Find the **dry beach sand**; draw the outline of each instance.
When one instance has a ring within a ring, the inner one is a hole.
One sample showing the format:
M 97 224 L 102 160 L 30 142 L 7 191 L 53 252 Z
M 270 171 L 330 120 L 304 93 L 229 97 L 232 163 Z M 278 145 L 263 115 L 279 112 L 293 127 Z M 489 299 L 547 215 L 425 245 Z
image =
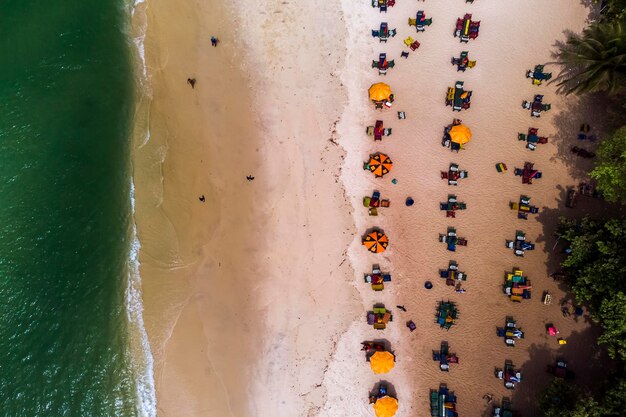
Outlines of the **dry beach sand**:
M 558 303 L 565 295 L 548 276 L 560 260 L 553 236 L 555 221 L 564 210 L 565 187 L 579 182 L 584 163 L 569 154 L 579 123 L 600 124 L 587 103 L 556 95 L 554 85 L 533 86 L 523 75 L 536 64 L 550 62 L 554 43 L 564 39 L 564 30 L 581 31 L 590 12 L 585 6 L 568 0 L 486 1 L 465 4 L 462 0 L 416 2 L 400 0 L 385 16 L 367 2 L 237 1 L 231 4 L 148 0 L 135 18 L 147 23 L 146 54 L 151 93 L 145 107 L 150 127 L 150 141 L 138 141 L 135 156 L 135 177 L 146 327 L 153 350 L 159 415 L 173 417 L 202 416 L 374 416 L 366 396 L 377 381 L 359 349 L 361 340 L 387 338 L 397 356 L 396 368 L 381 378 L 393 384 L 399 397 L 398 417 L 427 415 L 429 390 L 444 382 L 457 393 L 460 415 L 478 416 L 491 410 L 482 395 L 512 396 L 514 408 L 536 416 L 535 394 L 550 380 L 544 369 L 561 353 L 584 380 L 603 370 L 588 367 L 594 331 L 585 320 L 562 319 Z M 514 305 L 501 293 L 504 271 L 520 266 L 533 282 L 533 300 Z M 463 119 L 475 136 L 465 149 L 456 155 L 440 145 L 442 130 L 455 116 Z M 471 110 L 457 114 L 443 104 L 446 88 L 459 79 L 474 93 Z M 396 97 L 393 110 L 375 111 L 365 95 L 368 86 L 382 79 L 393 87 Z M 482 24 L 479 38 L 463 46 L 452 36 L 455 20 L 468 11 Z M 367 253 L 359 242 L 363 231 L 378 225 L 390 236 L 390 249 L 380 256 Z M 469 276 L 465 294 L 456 294 L 436 276 L 453 258 Z M 437 300 L 456 300 L 460 311 L 459 323 L 446 333 L 433 322 Z M 524 371 L 524 380 L 514 392 L 507 392 L 492 372 L 509 358 Z M 361 169 L 370 152 L 386 151 L 395 162 L 391 174 L 379 180 Z M 396 315 L 388 329 L 376 332 L 365 324 L 365 313 L 376 302 L 384 302 Z M 527 335 L 513 350 L 494 335 L 507 315 L 514 315 Z M 439 371 L 430 354 L 445 339 L 462 360 L 447 375 Z M 507 204 L 524 193 L 543 211 L 527 221 L 518 220 Z M 375 262 L 394 275 L 382 293 L 375 293 L 362 280 Z M 518 259 L 503 244 L 521 229 L 538 249 Z M 436 237 L 452 225 L 470 242 L 456 253 L 448 253 Z M 370 218 L 360 200 L 377 188 L 393 205 Z M 532 153 L 516 137 L 532 125 L 551 141 Z M 553 109 L 535 120 L 519 104 L 540 92 Z M 511 171 L 529 160 L 545 175 L 531 186 L 525 185 Z M 453 161 L 471 174 L 456 187 L 450 187 L 438 176 Z M 452 192 L 469 208 L 450 220 L 437 207 Z M 393 135 L 376 144 L 363 131 L 379 117 L 393 130 Z M 475 68 L 458 74 L 449 59 L 465 49 L 479 62 Z M 383 51 L 396 60 L 396 67 L 383 79 L 369 65 Z M 406 22 L 421 8 L 434 23 L 419 35 Z M 399 33 L 385 45 L 369 35 L 384 20 Z M 555 339 L 544 336 L 546 322 L 554 322 L 570 343 L 559 349 Z M 402 39 L 409 35 L 422 42 L 419 50 L 401 59 Z M 545 307 L 540 300 L 543 289 L 554 293 L 555 303 Z M 582 201 L 575 215 L 595 210 L 591 202 Z M 498 175 L 493 165 L 503 160 L 509 172 Z M 211 48 L 209 38 L 214 34 L 222 39 L 218 48 Z M 411 334 L 403 323 L 414 319 L 418 329 Z M 417 201 L 411 208 L 402 204 L 408 194 Z M 194 90 L 185 82 L 189 76 L 198 79 Z M 424 281 L 433 280 L 435 288 L 426 292 Z M 407 120 L 397 120 L 397 110 L 406 111 Z M 395 304 L 405 304 L 408 313 L 397 311 Z

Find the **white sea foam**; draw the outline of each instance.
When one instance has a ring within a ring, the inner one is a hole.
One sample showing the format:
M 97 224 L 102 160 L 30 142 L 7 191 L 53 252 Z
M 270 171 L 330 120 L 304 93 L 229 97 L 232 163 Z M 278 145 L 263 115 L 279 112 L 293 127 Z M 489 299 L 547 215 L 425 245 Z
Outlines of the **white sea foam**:
M 154 383 L 153 358 L 143 320 L 143 313 L 141 281 L 139 270 L 140 263 L 138 257 L 141 246 L 137 234 L 137 227 L 133 222 L 132 231 L 132 241 L 130 249 L 128 264 L 128 281 L 126 295 L 126 305 L 127 317 L 131 333 L 131 347 L 138 400 L 138 414 L 143 417 L 156 417 L 156 396 Z M 134 183 L 131 179 L 130 197 L 132 213 L 135 214 L 135 202 Z
M 137 406 L 138 415 L 145 417 L 156 417 L 157 413 L 155 384 L 154 383 L 154 362 L 146 330 L 144 325 L 139 255 L 141 246 L 137 233 L 137 227 L 134 221 L 135 215 L 135 187 L 133 178 L 131 178 L 130 190 L 131 213 L 133 220 L 131 242 L 127 267 L 128 273 L 126 296 L 126 310 L 130 333 L 132 362 L 138 399 Z M 135 0 L 130 10 L 133 27 L 133 42 L 138 59 L 137 65 L 139 65 L 137 81 L 138 92 L 137 107 L 135 112 L 136 124 L 134 138 L 138 131 L 144 131 L 145 133 L 140 147 L 149 142 L 150 134 L 144 114 L 143 98 L 150 98 L 151 94 L 147 72 L 144 44 L 146 29 L 146 22 L 145 15 L 140 16 L 135 14 L 139 5 L 144 3 L 144 0 Z
M 139 15 L 135 14 L 139 10 L 139 6 L 143 6 L 142 9 L 146 7 L 145 0 L 135 0 L 130 10 L 132 25 L 133 41 L 137 55 L 139 59 L 140 69 L 140 75 L 138 82 L 146 96 L 150 97 L 151 95 L 145 58 L 145 40 L 147 25 L 147 20 L 144 12 Z

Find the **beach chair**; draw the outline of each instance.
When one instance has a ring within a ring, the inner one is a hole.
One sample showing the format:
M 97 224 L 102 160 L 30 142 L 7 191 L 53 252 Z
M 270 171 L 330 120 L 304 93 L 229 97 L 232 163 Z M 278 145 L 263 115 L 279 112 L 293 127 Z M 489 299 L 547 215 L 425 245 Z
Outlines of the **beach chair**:
M 418 20 L 416 25 L 416 30 L 417 32 L 421 32 L 425 31 L 426 26 L 430 26 L 432 23 L 432 18 L 427 18 L 429 19 Z
M 403 51 L 401 53 L 401 57 L 404 58 L 408 58 L 409 54 L 409 52 Z
M 420 47 L 420 43 L 417 41 L 415 41 L 409 46 L 412 51 L 418 50 L 417 49 Z
M 415 329 L 416 331 L 416 326 L 414 322 L 411 320 L 406 323 L 406 324 L 410 331 L 413 332 Z
M 410 36 L 408 37 L 403 41 L 406 46 L 409 47 L 415 40 L 411 37 Z

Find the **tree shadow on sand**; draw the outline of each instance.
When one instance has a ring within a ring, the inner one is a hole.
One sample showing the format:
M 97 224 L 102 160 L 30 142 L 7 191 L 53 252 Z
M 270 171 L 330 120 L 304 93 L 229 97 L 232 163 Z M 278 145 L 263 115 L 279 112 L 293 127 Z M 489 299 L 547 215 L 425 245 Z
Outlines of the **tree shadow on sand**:
M 554 208 L 541 207 L 539 212 L 536 216 L 536 220 L 542 225 L 542 233 L 537 237 L 536 242 L 544 242 L 544 251 L 546 255 L 546 268 L 549 273 L 558 272 L 562 269 L 560 265 L 565 258 L 565 251 L 567 243 L 557 237 L 556 232 L 560 216 L 575 219 L 581 219 L 586 216 L 596 217 L 597 218 L 606 217 L 617 212 L 621 208 L 617 205 L 608 203 L 600 198 L 589 197 L 578 194 L 576 198 L 576 206 L 573 208 L 566 207 L 566 201 L 569 188 L 562 185 L 557 185 L 555 190 L 559 193 L 556 198 L 558 207 Z M 565 291 L 568 289 L 562 283 L 559 288 Z
M 573 147 L 582 148 L 591 152 L 595 152 L 600 139 L 612 125 L 609 121 L 609 115 L 613 104 L 601 95 L 588 95 L 583 97 L 570 96 L 567 107 L 554 115 L 554 125 L 557 129 L 551 140 L 556 147 L 556 154 L 551 158 L 552 162 L 557 160 L 565 164 L 571 176 L 578 180 L 588 180 L 588 173 L 594 168 L 594 159 L 585 159 L 572 152 Z M 597 137 L 594 141 L 577 139 L 582 124 L 588 124 L 592 127 L 588 137 Z
M 585 8 L 589 10 L 587 17 L 585 22 L 589 25 L 590 24 L 598 21 L 601 17 L 601 8 L 599 4 L 594 0 L 581 0 L 580 4 L 582 4 Z
M 523 379 L 510 394 L 514 410 L 526 410 L 525 415 L 539 415 L 538 400 L 542 391 L 550 382 L 555 377 L 548 372 L 548 367 L 555 364 L 557 359 L 567 361 L 568 369 L 573 371 L 576 375 L 575 380 L 578 385 L 593 392 L 598 386 L 597 381 L 603 380 L 604 376 L 613 371 L 615 364 L 608 357 L 605 350 L 599 347 L 596 342 L 599 334 L 599 329 L 591 327 L 584 331 L 572 333 L 568 338 L 568 344 L 560 345 L 556 353 L 554 350 L 555 338 L 547 336 L 544 345 L 534 344 L 529 348 L 530 358 L 527 362 L 518 365 L 522 371 Z

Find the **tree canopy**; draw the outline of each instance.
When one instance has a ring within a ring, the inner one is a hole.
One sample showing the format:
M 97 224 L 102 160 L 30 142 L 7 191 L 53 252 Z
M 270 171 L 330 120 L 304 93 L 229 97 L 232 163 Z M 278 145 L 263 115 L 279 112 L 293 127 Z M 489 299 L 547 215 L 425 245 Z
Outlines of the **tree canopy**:
M 603 4 L 603 8 L 602 13 L 605 18 L 609 19 L 622 18 L 626 17 L 626 0 L 597 0 L 594 2 Z
M 587 304 L 592 317 L 604 330 L 598 342 L 607 347 L 610 357 L 626 359 L 626 279 L 626 249 L 626 220 L 612 219 L 604 222 L 587 219 L 580 221 L 562 219 L 558 231 L 559 235 L 570 243 L 571 252 L 562 264 L 568 278 L 570 286 L 579 301 Z
M 576 386 L 564 380 L 555 378 L 552 382 L 543 392 L 540 402 L 540 406 L 544 417 L 620 417 L 626 415 L 626 381 L 619 377 L 613 377 L 605 381 L 599 393 L 593 396 Z
M 626 204 L 626 125 L 602 141 L 597 151 L 597 159 L 596 166 L 591 173 L 591 177 L 597 180 L 597 186 L 607 201 L 618 202 Z
M 563 68 L 558 78 L 558 86 L 560 91 L 566 94 L 577 93 L 575 94 L 602 92 L 613 94 L 623 92 L 626 88 L 626 25 L 623 19 L 616 19 L 605 22 L 595 23 L 585 29 L 581 35 L 570 35 L 565 43 L 556 54 Z

